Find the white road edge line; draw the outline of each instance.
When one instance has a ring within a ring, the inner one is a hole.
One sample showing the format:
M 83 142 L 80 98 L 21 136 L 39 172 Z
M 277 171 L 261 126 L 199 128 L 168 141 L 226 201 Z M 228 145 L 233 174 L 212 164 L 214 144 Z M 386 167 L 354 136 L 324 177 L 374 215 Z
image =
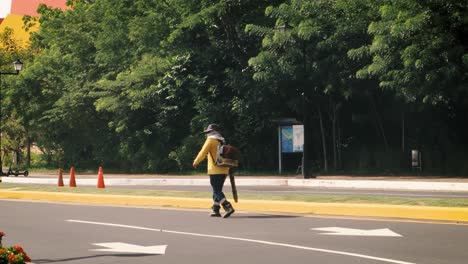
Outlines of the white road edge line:
M 149 228 L 129 225 L 115 224 L 111 223 L 99 222 L 76 220 L 65 220 L 71 222 L 78 223 L 99 225 L 117 227 L 150 231 L 170 233 L 184 235 L 188 235 L 202 237 L 218 238 L 221 239 L 242 241 L 263 244 L 277 246 L 300 249 L 342 255 L 375 260 L 389 263 L 404 264 L 417 264 L 415 263 L 402 261 L 398 260 L 383 258 L 367 255 L 360 254 L 349 252 L 309 247 L 297 245 L 273 242 L 261 240 L 250 239 L 234 237 L 216 235 L 212 235 L 196 233 L 177 231 L 165 230 L 161 229 Z

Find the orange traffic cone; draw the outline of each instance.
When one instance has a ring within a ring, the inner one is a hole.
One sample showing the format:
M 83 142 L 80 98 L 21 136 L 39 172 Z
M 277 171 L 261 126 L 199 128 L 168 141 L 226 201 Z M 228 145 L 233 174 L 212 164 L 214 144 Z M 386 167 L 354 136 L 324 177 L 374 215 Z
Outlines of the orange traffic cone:
M 70 170 L 70 179 L 69 186 L 72 187 L 77 187 L 76 185 L 75 174 L 75 170 L 73 166 L 72 166 Z
M 62 173 L 63 173 L 63 170 L 60 168 L 58 171 L 59 175 L 58 180 L 58 185 L 59 187 L 63 187 L 64 185 Z
M 102 167 L 99 167 L 98 175 L 98 179 L 97 188 L 105 188 L 104 180 L 103 171 Z

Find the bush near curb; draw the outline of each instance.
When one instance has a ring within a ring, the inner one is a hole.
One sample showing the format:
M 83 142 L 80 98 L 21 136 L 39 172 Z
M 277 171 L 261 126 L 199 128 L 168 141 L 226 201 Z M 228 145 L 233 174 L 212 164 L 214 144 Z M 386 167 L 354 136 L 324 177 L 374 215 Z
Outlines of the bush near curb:
M 9 247 L 4 247 L 2 243 L 2 237 L 5 236 L 5 233 L 0 231 L 0 264 L 24 264 L 30 262 L 31 262 L 31 260 L 22 247 L 18 245 L 16 245 Z

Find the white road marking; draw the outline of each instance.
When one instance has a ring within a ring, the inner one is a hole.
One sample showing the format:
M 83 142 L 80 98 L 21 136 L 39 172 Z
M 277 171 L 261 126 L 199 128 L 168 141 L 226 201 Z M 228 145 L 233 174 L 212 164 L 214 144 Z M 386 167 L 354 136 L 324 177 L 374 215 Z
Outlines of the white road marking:
M 401 264 L 414 264 L 416 263 L 402 261 L 393 259 L 383 258 L 373 256 L 354 253 L 350 252 L 330 250 L 328 249 L 316 248 L 297 245 L 273 242 L 261 240 L 250 239 L 234 237 L 196 233 L 176 231 L 148 228 L 136 226 L 128 225 L 115 224 L 111 223 L 99 222 L 76 220 L 66 220 L 69 222 L 88 224 L 107 226 L 120 227 L 126 228 L 168 233 L 193 236 L 215 238 L 248 242 L 291 248 L 313 251 L 335 254 L 355 257 L 380 261 L 383 262 Z
M 324 231 L 328 233 L 321 233 L 319 234 L 325 235 L 329 235 L 350 236 L 370 236 L 391 237 L 402 237 L 400 234 L 396 233 L 391 230 L 387 228 L 381 229 L 368 230 L 358 229 L 347 228 L 335 227 L 326 227 L 324 228 L 311 228 L 311 230 L 313 230 Z
M 112 242 L 110 243 L 98 243 L 92 244 L 97 246 L 106 247 L 106 249 L 93 249 L 89 251 L 93 251 L 116 252 L 123 253 L 131 253 L 150 254 L 154 254 L 161 255 L 165 254 L 165 251 L 167 247 L 167 245 L 152 246 L 142 246 L 131 244 L 119 242 Z
M 162 229 L 158 229 L 142 227 L 126 225 L 118 224 L 107 223 L 97 222 L 88 221 L 74 220 L 66 220 L 69 222 L 83 223 L 88 224 L 92 224 L 110 226 L 119 227 L 135 229 L 151 231 L 156 231 L 160 232 L 164 231 Z

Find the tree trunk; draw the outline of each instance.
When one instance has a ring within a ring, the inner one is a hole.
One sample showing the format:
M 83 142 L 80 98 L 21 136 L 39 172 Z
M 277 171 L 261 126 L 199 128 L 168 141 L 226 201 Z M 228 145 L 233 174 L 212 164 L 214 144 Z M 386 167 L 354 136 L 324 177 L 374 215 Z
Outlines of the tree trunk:
M 0 144 L 0 170 L 1 168 L 0 172 L 0 176 L 3 176 L 3 149 L 1 143 Z M 0 133 L 0 142 L 1 140 L 1 131 Z
M 405 150 L 405 113 L 403 109 L 401 113 L 402 130 L 401 141 L 402 143 L 401 148 L 403 149 L 401 149 L 404 154 Z
M 1 75 L 3 74 L 0 74 L 0 177 L 3 176 L 3 155 L 2 138 L 2 131 L 1 126 L 3 125 L 2 115 L 2 94 L 1 90 L 2 86 L 2 80 Z
M 312 172 L 312 162 L 310 158 L 311 149 L 309 145 L 310 145 L 310 127 L 309 116 L 304 112 L 303 120 L 304 130 L 304 144 L 303 151 L 302 170 L 302 174 L 303 178 L 311 178 L 313 177 Z
M 369 98 L 370 104 L 375 117 L 377 129 L 380 133 L 381 134 L 385 149 L 386 153 L 388 150 L 388 144 L 383 126 L 383 124 L 380 116 L 377 110 L 374 99 L 371 93 L 369 92 L 367 92 L 367 94 Z
M 405 123 L 405 111 L 406 110 L 402 109 L 401 116 L 401 127 L 402 125 L 401 132 L 401 152 L 400 165 L 401 169 L 405 169 L 407 164 L 405 155 L 406 151 L 405 132 L 406 128 Z
M 339 114 L 338 112 L 338 116 L 337 118 L 338 122 L 337 123 L 338 141 L 337 149 L 338 155 L 338 169 L 342 169 L 342 151 L 341 146 L 342 148 L 341 133 L 341 128 Z
M 322 112 L 320 107 L 318 107 L 319 119 L 320 124 L 320 128 L 322 139 L 323 158 L 324 162 L 324 171 L 327 172 L 328 172 L 328 167 L 327 152 L 325 134 L 323 124 Z
M 27 149 L 26 164 L 26 168 L 29 169 L 31 162 L 31 139 L 28 135 L 27 137 Z
M 330 120 L 332 124 L 332 135 L 333 157 L 333 166 L 334 170 L 337 170 L 339 165 L 339 160 L 338 156 L 340 141 L 338 138 L 339 130 L 338 132 L 339 127 L 338 123 L 339 121 L 338 116 L 339 110 L 341 106 L 341 103 L 336 104 L 333 100 L 330 99 L 330 108 L 331 110 L 329 114 Z
M 302 112 L 304 131 L 304 139 L 302 163 L 302 178 L 313 178 L 313 166 L 310 153 L 311 153 L 310 141 L 311 129 L 310 117 L 307 110 L 309 109 L 309 102 L 306 93 L 307 89 L 303 88 L 302 99 Z
M 333 111 L 332 116 L 333 114 L 332 123 L 332 134 L 333 140 L 332 138 L 333 150 L 333 169 L 336 170 L 337 168 L 337 145 L 336 121 L 336 113 L 334 110 L 335 107 L 333 107 Z

